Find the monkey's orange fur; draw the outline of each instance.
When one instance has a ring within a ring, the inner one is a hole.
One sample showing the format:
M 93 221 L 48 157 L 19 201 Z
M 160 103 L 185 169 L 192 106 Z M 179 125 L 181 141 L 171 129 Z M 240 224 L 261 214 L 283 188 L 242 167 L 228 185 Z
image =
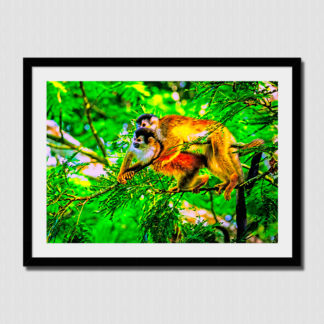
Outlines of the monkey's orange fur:
M 203 156 L 199 155 L 195 155 L 191 153 L 180 153 L 177 157 L 170 162 L 166 164 L 162 167 L 161 168 L 159 164 L 153 163 L 153 166 L 152 164 L 154 170 L 168 176 L 177 176 L 175 175 L 191 172 L 195 171 L 194 170 L 202 168 L 206 166 L 205 160 Z
M 140 144 L 134 149 L 132 145 L 125 157 L 118 176 L 117 181 L 123 184 L 134 176 L 137 171 L 148 165 L 147 162 L 139 161 L 130 167 L 131 162 L 134 157 L 138 159 L 145 156 L 144 152 L 149 152 L 151 159 L 153 169 L 157 172 L 169 176 L 174 176 L 177 180 L 177 186 L 169 190 L 175 192 L 182 190 L 191 190 L 194 192 L 199 192 L 201 186 L 207 183 L 209 175 L 199 176 L 199 169 L 206 167 L 206 160 L 204 156 L 200 154 L 186 153 L 181 153 L 174 159 L 163 166 L 159 163 L 155 163 L 158 159 L 154 161 L 155 157 L 159 156 L 162 149 L 160 143 L 150 129 L 145 128 L 140 130 L 144 140 L 147 135 L 147 140 L 141 141 L 140 137 L 135 136 L 133 142 Z
M 183 144 L 201 139 L 209 144 L 203 146 L 204 154 L 206 158 L 208 170 L 224 182 L 216 186 L 219 192 L 225 190 L 224 194 L 225 200 L 230 200 L 232 191 L 238 183 L 244 182 L 243 173 L 239 157 L 232 145 L 236 143 L 235 139 L 228 129 L 223 125 L 218 122 L 210 120 L 202 120 L 184 116 L 173 115 L 169 115 L 160 119 L 150 126 L 155 129 L 158 138 L 162 143 L 164 148 L 156 162 L 161 168 L 173 160 L 179 155 Z
M 158 163 L 153 163 L 153 169 L 157 172 L 161 173 L 168 176 L 174 176 L 178 182 L 177 186 L 173 187 L 168 191 L 178 192 L 183 189 L 189 189 L 196 193 L 200 191 L 200 188 L 208 182 L 209 176 L 207 175 L 199 176 L 199 169 L 206 167 L 206 158 L 202 155 L 190 153 L 179 153 L 176 158 L 162 166 Z
M 238 184 L 243 182 L 244 178 L 235 139 L 231 133 L 225 126 L 218 122 L 210 120 L 202 120 L 184 116 L 173 115 L 169 115 L 159 119 L 155 115 L 145 114 L 138 118 L 137 123 L 138 127 L 150 128 L 155 131 L 156 143 L 150 142 L 151 147 L 161 144 L 160 151 L 154 161 L 153 166 L 154 170 L 163 174 L 175 176 L 178 181 L 178 187 L 173 189 L 177 190 L 190 187 L 199 188 L 208 181 L 208 176 L 199 177 L 198 172 L 201 167 L 207 167 L 215 176 L 224 181 L 216 186 L 218 193 L 224 192 L 224 196 L 226 200 L 231 200 L 231 193 Z M 131 179 L 135 174 L 134 170 L 143 164 L 135 164 L 130 172 L 126 172 L 131 162 L 131 154 L 129 153 L 125 158 L 118 178 L 120 183 L 125 183 L 127 179 Z M 253 142 L 239 147 L 243 149 L 263 144 L 263 140 L 256 140 Z M 185 152 L 181 153 L 184 143 L 191 143 L 195 140 L 198 144 L 191 145 Z M 200 151 L 199 154 L 194 153 L 198 147 Z

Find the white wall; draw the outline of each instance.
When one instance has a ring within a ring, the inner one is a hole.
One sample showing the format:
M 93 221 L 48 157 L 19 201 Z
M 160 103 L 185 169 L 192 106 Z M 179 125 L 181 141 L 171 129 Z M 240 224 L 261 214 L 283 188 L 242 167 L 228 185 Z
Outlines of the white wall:
M 0 323 L 97 323 L 230 323 L 321 323 L 324 315 L 323 298 L 323 231 L 324 221 L 322 200 L 323 176 L 321 169 L 323 158 L 323 64 L 323 18 L 324 2 L 319 0 L 264 1 L 148 0 L 127 1 L 43 0 L 0 0 L 0 94 L 1 112 L 0 117 L 1 151 L 0 240 Z M 156 270 L 136 271 L 96 269 L 62 270 L 27 270 L 22 267 L 22 62 L 23 56 L 63 57 L 68 56 L 92 57 L 165 56 L 225 57 L 256 56 L 264 57 L 301 56 L 304 62 L 305 179 L 305 270 L 195 270 Z

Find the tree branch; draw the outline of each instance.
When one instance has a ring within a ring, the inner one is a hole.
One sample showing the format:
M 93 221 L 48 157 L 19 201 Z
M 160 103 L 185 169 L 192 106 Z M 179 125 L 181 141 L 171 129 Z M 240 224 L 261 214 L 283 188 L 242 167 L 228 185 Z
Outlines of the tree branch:
M 91 108 L 92 108 L 91 104 L 90 104 L 85 92 L 84 86 L 82 81 L 80 81 L 80 89 L 81 89 L 85 107 L 85 111 L 88 121 L 90 128 L 97 143 L 99 147 L 102 152 L 104 157 L 108 156 L 107 155 L 104 145 L 100 139 L 96 130 L 93 124 L 93 121 L 91 115 Z
M 47 142 L 47 146 L 48 146 L 54 149 L 61 150 L 71 150 L 71 147 L 67 145 L 57 145 L 50 142 Z
M 98 155 L 98 154 L 91 150 L 82 146 L 78 146 L 70 142 L 64 138 L 63 137 L 63 142 L 61 138 L 61 137 L 50 134 L 47 134 L 47 138 L 55 141 L 59 143 L 62 143 L 74 150 L 75 150 L 83 154 L 92 158 L 105 165 L 108 165 L 108 161 L 104 158 Z M 49 146 L 55 146 L 55 144 L 48 143 Z M 61 147 L 58 149 L 66 149 L 65 145 L 64 147 L 61 148 Z M 59 147 L 55 147 L 53 148 L 57 148 Z

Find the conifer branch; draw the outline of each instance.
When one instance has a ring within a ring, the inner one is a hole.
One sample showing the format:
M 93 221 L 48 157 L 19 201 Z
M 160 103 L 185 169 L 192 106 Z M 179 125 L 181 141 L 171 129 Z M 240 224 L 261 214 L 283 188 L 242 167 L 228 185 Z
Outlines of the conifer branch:
M 115 184 L 102 190 L 95 193 L 91 195 L 82 197 L 75 197 L 71 198 L 72 202 L 75 201 L 81 201 L 85 200 L 88 201 L 101 195 L 107 192 L 111 191 L 116 188 L 119 184 L 118 182 L 117 184 Z

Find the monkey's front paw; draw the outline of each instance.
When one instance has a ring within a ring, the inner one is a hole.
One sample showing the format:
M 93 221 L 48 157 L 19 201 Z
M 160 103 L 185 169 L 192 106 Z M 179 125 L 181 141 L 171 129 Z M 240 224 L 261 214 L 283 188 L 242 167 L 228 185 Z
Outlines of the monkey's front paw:
M 122 174 L 121 176 L 119 176 L 117 177 L 117 181 L 121 184 L 126 184 L 127 182 L 124 178 Z
M 117 181 L 122 184 L 126 184 L 128 179 L 129 180 L 130 180 L 134 177 L 135 173 L 134 171 L 128 171 L 130 172 L 126 172 L 122 174 L 117 177 Z
M 128 171 L 130 172 L 125 172 L 123 176 L 124 176 L 125 179 L 130 180 L 134 177 L 135 173 L 134 171 Z

